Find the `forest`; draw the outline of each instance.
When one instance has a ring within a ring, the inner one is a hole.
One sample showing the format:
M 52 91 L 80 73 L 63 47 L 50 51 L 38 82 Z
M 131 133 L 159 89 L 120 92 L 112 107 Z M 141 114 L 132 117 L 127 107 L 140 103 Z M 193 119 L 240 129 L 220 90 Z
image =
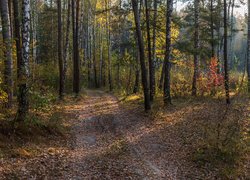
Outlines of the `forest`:
M 111 179 L 115 180 L 130 179 L 170 179 L 249 179 L 250 175 L 250 17 L 250 0 L 34 0 L 0 0 L 0 179 Z

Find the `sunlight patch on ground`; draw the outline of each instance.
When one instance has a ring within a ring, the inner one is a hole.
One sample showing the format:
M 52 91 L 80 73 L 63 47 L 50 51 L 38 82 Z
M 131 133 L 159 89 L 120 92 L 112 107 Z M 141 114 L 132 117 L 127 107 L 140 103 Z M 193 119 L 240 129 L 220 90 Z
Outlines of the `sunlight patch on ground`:
M 141 97 L 138 95 L 131 95 L 127 97 L 126 100 L 127 101 L 135 101 L 140 99 Z

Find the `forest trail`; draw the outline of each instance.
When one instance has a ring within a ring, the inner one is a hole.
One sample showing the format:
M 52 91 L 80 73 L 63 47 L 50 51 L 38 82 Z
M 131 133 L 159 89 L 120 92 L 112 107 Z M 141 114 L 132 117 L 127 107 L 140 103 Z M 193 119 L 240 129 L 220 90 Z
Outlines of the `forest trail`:
M 130 110 L 120 107 L 118 99 L 112 95 L 96 90 L 94 91 L 87 91 L 87 98 L 80 106 L 77 122 L 72 130 L 75 137 L 75 141 L 73 146 L 73 150 L 69 152 L 67 163 L 68 170 L 64 172 L 62 178 L 69 179 L 122 179 L 181 179 L 191 172 L 187 170 L 193 166 L 186 162 L 182 159 L 185 155 L 185 147 L 182 147 L 179 141 L 182 137 L 175 136 L 179 133 L 169 131 L 166 136 L 160 132 L 159 127 L 154 126 L 152 120 L 137 109 Z M 192 174 L 200 174 L 192 170 Z
M 73 150 L 69 153 L 69 170 L 64 173 L 62 178 L 67 178 L 80 179 L 84 178 L 89 179 L 163 179 L 167 178 L 176 179 L 176 175 L 178 168 L 172 165 L 164 159 L 160 160 L 163 162 L 156 162 L 154 156 L 159 156 L 164 147 L 153 140 L 154 144 L 152 142 L 140 142 L 140 138 L 148 132 L 146 124 L 149 120 L 146 116 L 141 117 L 132 112 L 129 112 L 121 108 L 119 105 L 118 99 L 112 95 L 97 90 L 95 91 L 87 91 L 88 98 L 82 105 L 82 109 L 79 110 L 78 121 L 72 130 L 75 137 L 75 141 L 73 146 Z M 163 168 L 163 164 L 167 164 L 169 168 L 167 170 Z
M 71 133 L 72 137 L 67 144 L 52 148 L 40 156 L 32 158 L 20 160 L 21 159 L 13 160 L 8 165 L 4 162 L 4 167 L 10 169 L 10 172 L 6 174 L 6 178 L 37 179 L 118 179 L 189 179 L 202 178 L 206 179 L 207 176 L 214 176 L 206 169 L 202 170 L 189 158 L 191 143 L 187 142 L 185 137 L 190 137 L 189 130 L 192 135 L 192 126 L 190 119 L 187 115 L 188 121 L 183 121 L 183 113 L 177 115 L 175 111 L 168 113 L 167 121 L 165 118 L 164 122 L 153 120 L 151 116 L 145 114 L 140 106 L 137 108 L 125 108 L 115 96 L 98 90 L 87 90 L 87 97 L 74 104 L 67 105 L 66 110 L 75 115 L 74 118 L 65 120 L 71 125 Z

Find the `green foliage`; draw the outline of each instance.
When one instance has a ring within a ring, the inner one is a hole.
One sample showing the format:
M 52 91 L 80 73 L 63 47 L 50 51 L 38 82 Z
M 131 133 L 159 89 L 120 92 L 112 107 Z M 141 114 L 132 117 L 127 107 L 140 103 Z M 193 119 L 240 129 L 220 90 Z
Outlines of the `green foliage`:
M 54 94 L 48 91 L 47 94 L 42 94 L 41 92 L 35 91 L 30 91 L 31 108 L 36 111 L 44 111 L 48 109 L 49 109 L 50 106 L 53 101 L 54 103 L 57 98 Z
M 47 63 L 49 64 L 37 64 L 33 70 L 34 72 L 35 78 L 32 83 L 32 86 L 36 86 L 36 88 L 43 92 L 45 92 L 49 89 L 46 88 L 50 88 L 57 89 L 58 87 L 59 78 L 58 71 L 58 66 L 52 63 Z
M 180 97 L 189 96 L 190 94 L 192 78 L 191 75 L 187 69 L 181 67 L 181 68 L 176 69 L 172 71 L 172 84 L 171 89 L 174 97 Z
M 3 117 L 4 118 L 5 115 L 7 110 L 4 106 L 4 104 L 6 104 L 8 100 L 8 96 L 7 94 L 3 89 L 3 84 L 0 76 L 0 121 Z
M 202 130 L 202 134 L 201 139 L 199 143 L 200 145 L 193 157 L 195 161 L 196 161 L 202 165 L 206 165 L 208 164 L 215 169 L 218 168 L 221 176 L 228 178 L 232 176 L 237 176 L 237 171 L 240 169 L 235 169 L 235 165 L 240 161 L 243 155 L 247 150 L 247 145 L 244 136 L 244 132 L 242 122 L 241 110 L 226 107 L 223 111 L 216 113 L 216 115 L 208 117 L 203 123 L 200 128 Z
M 38 20 L 37 25 L 38 35 L 37 39 L 39 43 L 38 42 L 37 47 L 39 51 L 39 57 L 38 61 L 41 63 L 48 63 L 53 62 L 57 65 L 57 59 L 56 55 L 57 51 L 57 39 L 54 37 L 57 37 L 57 22 L 56 24 L 57 16 L 57 12 L 55 8 L 46 6 L 48 5 L 44 5 L 43 8 L 38 11 L 37 12 Z
M 247 76 L 245 72 L 245 74 L 240 72 L 234 71 L 232 71 L 230 75 L 231 75 L 230 78 L 230 87 L 236 91 L 234 92 L 241 92 L 239 91 L 247 92 L 247 81 L 246 76 Z
M 5 103 L 7 103 L 7 93 L 2 90 L 4 89 L 0 88 L 0 103 L 1 105 Z

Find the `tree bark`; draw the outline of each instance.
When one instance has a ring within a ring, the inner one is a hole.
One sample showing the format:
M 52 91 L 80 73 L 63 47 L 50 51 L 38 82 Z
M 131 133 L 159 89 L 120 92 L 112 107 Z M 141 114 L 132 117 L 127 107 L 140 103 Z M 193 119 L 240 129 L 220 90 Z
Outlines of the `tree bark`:
M 19 80 L 20 76 L 20 68 L 21 70 L 20 64 L 22 60 L 21 61 L 22 56 L 21 39 L 20 29 L 19 10 L 19 0 L 13 0 L 13 4 L 14 20 L 14 36 L 16 44 L 17 58 L 17 77 Z
M 193 77 L 192 92 L 192 96 L 196 96 L 197 94 L 197 80 L 199 68 L 198 67 L 199 45 L 199 12 L 200 0 L 195 0 L 194 3 L 194 19 L 195 25 L 194 23 L 195 28 L 194 37 L 194 72 Z
M 152 71 L 153 77 L 154 85 L 155 86 L 155 71 L 156 55 L 156 27 L 157 23 L 158 9 L 158 4 L 157 0 L 154 0 L 154 5 L 153 3 L 154 8 L 153 21 L 153 43 L 152 48 L 153 68 L 153 73 Z M 155 91 L 155 87 L 154 88 L 154 92 Z
M 160 77 L 159 84 L 158 88 L 161 90 L 162 90 L 164 82 L 165 66 L 164 64 L 163 64 Z
M 10 22 L 8 5 L 8 1 L 6 0 L 0 0 L 0 8 L 2 23 L 2 27 L 3 42 L 5 47 L 4 52 L 4 89 L 8 96 L 8 101 L 6 105 L 6 107 L 10 108 L 12 105 L 13 93 L 13 89 L 12 70 L 13 65 L 12 56 L 12 52 L 11 37 Z
M 229 86 L 229 82 L 228 65 L 228 58 L 227 41 L 228 28 L 227 21 L 227 2 L 228 1 L 224 0 L 224 81 L 226 97 L 226 103 L 229 104 L 230 104 Z
M 136 65 L 135 69 L 136 67 L 135 72 L 135 82 L 133 92 L 134 94 L 138 93 L 139 89 L 140 74 L 140 67 L 139 69 L 140 57 L 137 49 L 136 58 Z
M 19 91 L 18 102 L 19 100 L 18 109 L 18 121 L 24 121 L 27 116 L 27 115 L 29 108 L 29 89 L 28 84 L 29 74 L 29 63 L 30 55 L 29 57 L 30 51 L 30 0 L 23 0 L 22 3 L 22 56 L 20 64 L 20 77 L 18 81 L 19 81 Z
M 76 0 L 72 0 L 72 17 L 73 35 L 73 71 L 73 92 L 77 95 L 79 94 L 80 90 L 80 72 L 79 55 L 79 48 L 78 37 L 79 13 L 79 0 L 75 1 Z
M 171 99 L 171 92 L 170 83 L 170 67 L 171 49 L 171 23 L 172 19 L 173 5 L 173 0 L 167 0 L 167 11 L 166 16 L 167 14 L 166 21 L 166 44 L 165 59 L 164 64 L 165 68 L 164 85 L 164 93 L 163 91 L 164 97 L 164 104 L 167 105 L 172 104 Z
M 68 56 L 69 42 L 70 26 L 70 14 L 71 4 L 70 0 L 68 0 L 68 4 L 67 17 L 67 23 L 66 32 L 65 43 L 63 57 L 63 84 L 65 84 L 67 71 L 67 64 L 68 66 L 67 60 Z
M 100 30 L 101 28 L 99 35 L 99 39 L 100 53 L 100 67 L 99 78 L 99 82 L 100 88 L 103 84 L 103 42 L 102 38 L 103 40 L 102 36 L 103 38 L 102 33 L 102 27 L 100 24 Z
M 248 82 L 248 94 L 250 94 L 250 0 L 248 0 L 248 35 L 247 39 L 248 45 L 247 60 L 247 66 Z
M 13 38 L 13 17 L 12 8 L 13 10 L 12 5 L 12 1 L 10 0 L 8 0 L 8 5 L 9 15 L 10 29 L 11 38 Z
M 96 18 L 94 14 L 94 22 L 92 31 L 93 35 L 93 62 L 94 78 L 95 88 L 98 88 L 98 80 L 97 71 L 96 56 L 96 33 L 95 31 L 96 27 L 95 18 Z
M 155 78 L 154 71 L 154 63 L 152 59 L 152 53 L 151 42 L 150 25 L 150 10 L 148 6 L 148 0 L 145 0 L 146 16 L 146 22 L 147 38 L 148 54 L 149 70 L 149 76 L 150 92 L 150 100 L 152 101 L 154 100 L 155 90 L 155 80 L 154 76 Z
M 140 22 L 140 18 L 138 8 L 138 3 L 136 0 L 132 0 L 132 4 L 133 8 L 135 22 L 136 26 L 136 30 L 138 45 L 139 49 L 140 59 L 141 69 L 142 83 L 144 94 L 144 102 L 145 110 L 147 111 L 151 109 L 150 100 L 149 90 L 148 83 L 148 74 L 145 62 L 145 58 L 144 45 L 141 28 Z
M 65 88 L 64 83 L 64 79 L 66 79 L 62 76 L 64 76 L 63 69 L 64 69 L 63 65 L 62 48 L 62 11 L 61 0 L 57 0 L 58 12 L 58 57 L 59 73 L 59 98 L 62 99 L 63 99 L 64 91 Z
M 214 12 L 213 8 L 214 4 L 213 5 L 214 0 L 210 0 L 210 23 L 211 39 L 211 56 L 212 58 L 215 57 L 215 52 L 214 37 L 214 19 L 213 15 L 214 16 L 213 12 Z
M 108 9 L 110 5 L 110 1 L 109 0 L 105 0 L 106 6 L 106 12 L 107 10 L 106 17 L 107 39 L 108 55 L 108 75 L 109 87 L 109 91 L 113 91 L 112 76 L 112 70 L 111 55 L 111 41 L 110 37 L 111 39 L 110 28 L 110 14 L 108 13 Z

